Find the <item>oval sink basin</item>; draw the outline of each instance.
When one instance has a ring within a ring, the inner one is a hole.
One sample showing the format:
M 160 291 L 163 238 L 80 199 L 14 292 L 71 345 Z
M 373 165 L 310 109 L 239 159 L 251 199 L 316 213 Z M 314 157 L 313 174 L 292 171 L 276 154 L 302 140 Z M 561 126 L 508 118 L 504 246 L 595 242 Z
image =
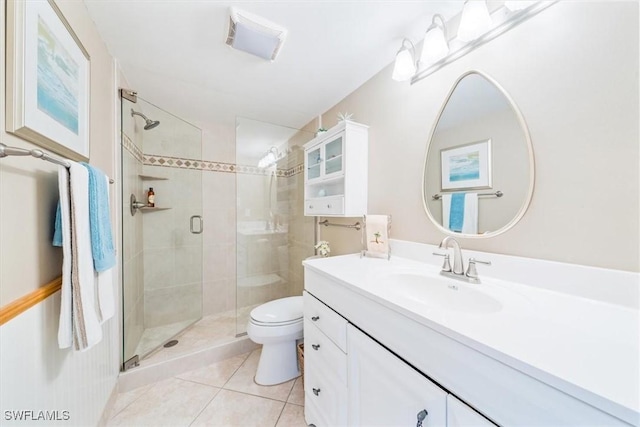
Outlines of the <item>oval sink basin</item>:
M 388 285 L 405 297 L 424 304 L 430 307 L 468 313 L 493 313 L 502 310 L 502 303 L 486 293 L 472 288 L 472 286 L 483 286 L 463 283 L 458 283 L 454 280 L 432 275 L 407 272 L 389 274 L 388 279 Z

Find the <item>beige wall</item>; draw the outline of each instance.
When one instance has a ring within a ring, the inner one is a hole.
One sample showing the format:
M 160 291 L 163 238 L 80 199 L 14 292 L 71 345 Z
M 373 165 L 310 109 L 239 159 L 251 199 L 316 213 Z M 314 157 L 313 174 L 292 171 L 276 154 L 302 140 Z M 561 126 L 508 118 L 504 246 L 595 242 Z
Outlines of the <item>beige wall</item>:
M 337 112 L 354 112 L 354 120 L 370 125 L 369 172 L 369 212 L 393 214 L 392 237 L 426 243 L 437 243 L 444 237 L 428 219 L 423 209 L 421 195 L 422 168 L 428 138 L 442 103 L 458 77 L 472 69 L 483 71 L 498 82 L 518 105 L 530 130 L 536 162 L 536 180 L 532 203 L 524 218 L 513 228 L 500 236 L 484 239 L 460 239 L 463 248 L 639 272 L 639 214 L 638 2 L 559 2 L 521 25 L 414 85 L 391 80 L 391 66 L 387 67 L 326 113 L 322 122 L 328 127 L 335 125 Z M 335 253 L 358 250 L 359 233 L 335 228 L 323 230 L 322 237 L 332 241 Z
M 0 359 L 1 378 L 0 397 L 2 411 L 14 409 L 70 410 L 74 425 L 96 425 L 116 381 L 119 365 L 118 318 L 110 319 L 103 327 L 104 338 L 100 344 L 85 353 L 57 349 L 57 318 L 59 314 L 59 293 L 0 327 L 2 355 Z M 38 288 L 61 274 L 62 250 L 51 246 L 55 208 L 58 199 L 57 166 L 32 158 L 9 157 L 0 161 L 0 307 Z M 60 0 L 56 2 L 89 53 L 91 60 L 90 151 L 91 162 L 113 178 L 116 174 L 114 159 L 115 139 L 115 82 L 113 60 L 98 34 L 82 2 Z M 4 82 L 5 78 L 5 34 L 3 30 L 0 34 L 0 76 L 3 98 L 0 108 L 0 138 L 4 144 L 30 149 L 38 147 L 5 132 Z M 0 5 L 0 22 L 4 22 L 5 0 Z M 112 220 L 115 225 L 116 204 L 112 202 Z M 113 185 L 111 189 L 112 201 L 117 196 Z M 28 369 L 15 369 L 19 366 L 28 366 Z M 116 270 L 114 280 L 119 276 Z

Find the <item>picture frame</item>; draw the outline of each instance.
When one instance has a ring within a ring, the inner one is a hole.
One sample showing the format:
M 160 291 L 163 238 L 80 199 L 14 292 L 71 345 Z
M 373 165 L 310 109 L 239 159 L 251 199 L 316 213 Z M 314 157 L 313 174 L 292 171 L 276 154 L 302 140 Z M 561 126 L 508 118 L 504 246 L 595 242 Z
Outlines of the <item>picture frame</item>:
M 491 139 L 488 139 L 467 144 L 447 148 L 441 150 L 441 191 L 481 189 L 491 188 L 492 184 L 491 153 Z
M 8 0 L 6 11 L 7 46 L 6 65 L 7 74 L 6 87 L 6 127 L 8 132 L 70 159 L 88 162 L 90 150 L 89 132 L 90 116 L 90 56 L 53 0 Z

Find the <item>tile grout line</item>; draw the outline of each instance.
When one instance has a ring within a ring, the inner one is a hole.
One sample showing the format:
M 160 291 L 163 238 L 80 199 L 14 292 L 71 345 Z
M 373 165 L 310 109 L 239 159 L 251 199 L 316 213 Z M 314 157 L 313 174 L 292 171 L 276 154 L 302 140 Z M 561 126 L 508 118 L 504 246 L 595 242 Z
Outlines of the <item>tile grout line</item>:
M 157 382 L 144 386 L 142 386 L 147 388 L 147 390 L 146 390 L 137 397 L 122 408 L 120 410 L 109 417 L 108 421 L 110 421 L 125 410 L 135 402 L 150 391 L 150 389 L 154 387 L 157 383 Z M 116 404 L 117 402 L 117 397 L 116 399 Z M 130 392 L 133 391 L 132 389 Z M 121 395 L 120 392 L 119 395 Z M 126 393 L 121 393 L 124 394 Z
M 205 404 L 201 410 L 197 413 L 193 419 L 189 424 L 189 426 L 193 425 L 193 424 L 205 410 L 215 399 L 219 394 L 222 389 L 223 388 L 217 388 L 217 390 L 213 397 Z

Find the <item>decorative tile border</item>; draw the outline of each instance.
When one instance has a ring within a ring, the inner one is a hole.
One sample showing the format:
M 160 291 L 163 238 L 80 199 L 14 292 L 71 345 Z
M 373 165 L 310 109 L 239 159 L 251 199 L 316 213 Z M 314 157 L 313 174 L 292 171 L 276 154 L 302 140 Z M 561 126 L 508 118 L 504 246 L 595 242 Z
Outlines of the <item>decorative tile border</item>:
M 122 145 L 134 158 L 140 162 L 143 162 L 143 154 L 141 150 L 137 146 L 129 137 L 126 133 L 122 132 Z
M 268 175 L 272 172 L 267 169 L 259 168 L 256 166 L 211 161 L 167 156 L 162 156 L 150 154 L 143 154 L 141 160 L 144 165 L 177 168 L 190 169 L 217 172 L 246 174 L 255 175 Z M 276 177 L 290 177 L 298 174 L 302 172 L 304 168 L 303 164 L 287 169 L 276 169 Z

